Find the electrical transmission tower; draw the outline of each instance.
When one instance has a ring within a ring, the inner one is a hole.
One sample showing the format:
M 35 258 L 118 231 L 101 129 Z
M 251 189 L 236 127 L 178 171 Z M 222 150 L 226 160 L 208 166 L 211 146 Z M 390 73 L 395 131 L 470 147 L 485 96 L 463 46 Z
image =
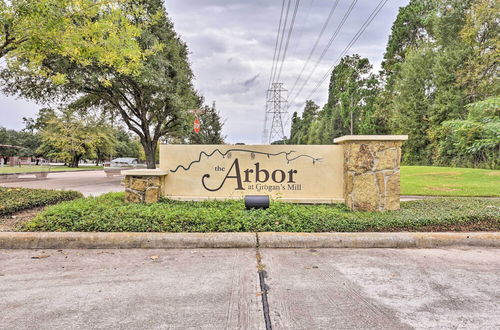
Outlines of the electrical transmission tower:
M 271 88 L 267 90 L 267 95 L 265 119 L 262 143 L 265 144 L 269 144 L 274 141 L 286 139 L 285 130 L 285 124 L 287 120 L 287 99 L 286 95 L 287 90 L 283 89 L 283 83 L 272 83 Z M 270 127 L 267 126 L 270 121 Z

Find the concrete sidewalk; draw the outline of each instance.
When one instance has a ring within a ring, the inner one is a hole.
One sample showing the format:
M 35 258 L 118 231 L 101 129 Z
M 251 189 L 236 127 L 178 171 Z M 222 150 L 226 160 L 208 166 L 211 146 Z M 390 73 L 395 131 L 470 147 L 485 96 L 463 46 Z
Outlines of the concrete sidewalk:
M 263 329 L 262 314 L 255 260 L 255 251 L 251 249 L 231 250 L 89 250 L 0 251 L 0 329 L 147 329 L 160 328 L 183 329 Z
M 266 281 L 270 288 L 269 301 L 273 323 L 276 329 L 482 329 L 498 329 L 500 325 L 500 286 L 500 250 L 491 249 L 457 250 L 407 250 L 385 249 L 359 250 L 325 249 L 275 250 L 265 249 L 261 252 L 269 275 Z
M 75 329 L 82 328 L 105 329 L 146 329 L 159 328 L 182 329 L 265 329 L 264 316 L 269 315 L 273 329 L 457 329 L 492 329 L 500 327 L 500 250 L 483 248 L 465 249 L 260 249 L 261 268 L 266 276 L 262 278 L 269 306 L 263 307 L 255 249 L 207 249 L 161 250 L 136 249 L 116 250 L 0 250 L 0 329 Z

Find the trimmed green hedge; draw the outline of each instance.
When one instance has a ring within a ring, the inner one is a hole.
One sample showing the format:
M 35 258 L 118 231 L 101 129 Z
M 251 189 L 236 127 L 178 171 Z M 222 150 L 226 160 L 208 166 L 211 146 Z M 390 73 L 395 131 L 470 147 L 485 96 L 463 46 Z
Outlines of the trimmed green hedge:
M 62 203 L 48 208 L 26 224 L 20 229 L 30 231 L 67 231 L 136 232 L 246 232 L 265 231 L 288 232 L 328 232 L 385 231 L 406 230 L 411 231 L 428 230 L 434 226 L 438 226 L 437 230 L 462 230 L 456 226 L 482 225 L 478 230 L 500 230 L 500 199 L 454 198 L 433 199 L 402 203 L 402 210 L 381 213 L 367 212 L 351 212 L 343 204 L 331 205 L 301 205 L 273 202 L 270 209 L 245 211 L 243 201 L 225 201 L 183 202 L 164 199 L 152 205 L 132 204 L 124 203 L 124 193 L 110 193 L 99 197 L 90 197 Z
M 36 207 L 54 204 L 59 202 L 72 200 L 83 196 L 80 192 L 72 191 L 63 191 L 39 189 L 15 188 L 10 188 L 0 187 L 0 216 L 11 214 L 15 212 Z

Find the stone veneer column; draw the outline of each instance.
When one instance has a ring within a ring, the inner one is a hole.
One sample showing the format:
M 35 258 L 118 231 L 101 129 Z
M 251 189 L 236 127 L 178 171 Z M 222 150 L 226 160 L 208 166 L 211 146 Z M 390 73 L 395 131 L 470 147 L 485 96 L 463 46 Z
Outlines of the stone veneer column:
M 122 171 L 122 174 L 125 175 L 125 201 L 131 203 L 145 203 L 150 204 L 158 201 L 162 194 L 162 186 L 164 185 L 165 177 L 168 172 L 161 170 L 155 170 L 141 169 L 139 170 L 130 170 Z
M 353 210 L 368 211 L 375 211 L 398 210 L 400 207 L 400 168 L 401 148 L 402 142 L 408 139 L 408 135 L 350 135 L 334 139 L 334 143 L 342 144 L 344 148 L 344 196 L 346 205 Z

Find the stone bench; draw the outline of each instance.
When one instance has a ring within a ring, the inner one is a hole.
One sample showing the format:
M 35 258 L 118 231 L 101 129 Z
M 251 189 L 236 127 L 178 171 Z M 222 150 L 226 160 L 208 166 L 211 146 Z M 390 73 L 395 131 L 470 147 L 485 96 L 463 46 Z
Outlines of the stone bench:
M 119 167 L 107 167 L 109 168 L 104 168 L 104 171 L 107 177 L 122 176 L 122 173 L 121 173 L 124 169 L 128 169 L 127 168 Z
M 0 174 L 0 182 L 4 183 L 9 182 L 13 182 L 21 180 L 26 180 L 28 179 L 33 180 L 46 179 L 49 173 L 48 171 L 44 172 L 36 172 L 18 173 L 14 173 Z
M 165 178 L 168 172 L 164 170 L 154 169 L 136 169 L 132 170 L 124 170 L 120 173 L 125 176 L 124 185 L 125 183 L 125 201 L 132 203 L 145 203 L 150 204 L 158 201 L 163 194 L 162 190 Z
M 137 169 L 143 167 L 143 165 L 135 165 L 137 166 L 132 166 L 126 167 L 128 166 L 116 167 L 104 167 L 104 171 L 105 171 L 107 177 L 122 176 L 122 171 L 127 170 L 132 170 Z

